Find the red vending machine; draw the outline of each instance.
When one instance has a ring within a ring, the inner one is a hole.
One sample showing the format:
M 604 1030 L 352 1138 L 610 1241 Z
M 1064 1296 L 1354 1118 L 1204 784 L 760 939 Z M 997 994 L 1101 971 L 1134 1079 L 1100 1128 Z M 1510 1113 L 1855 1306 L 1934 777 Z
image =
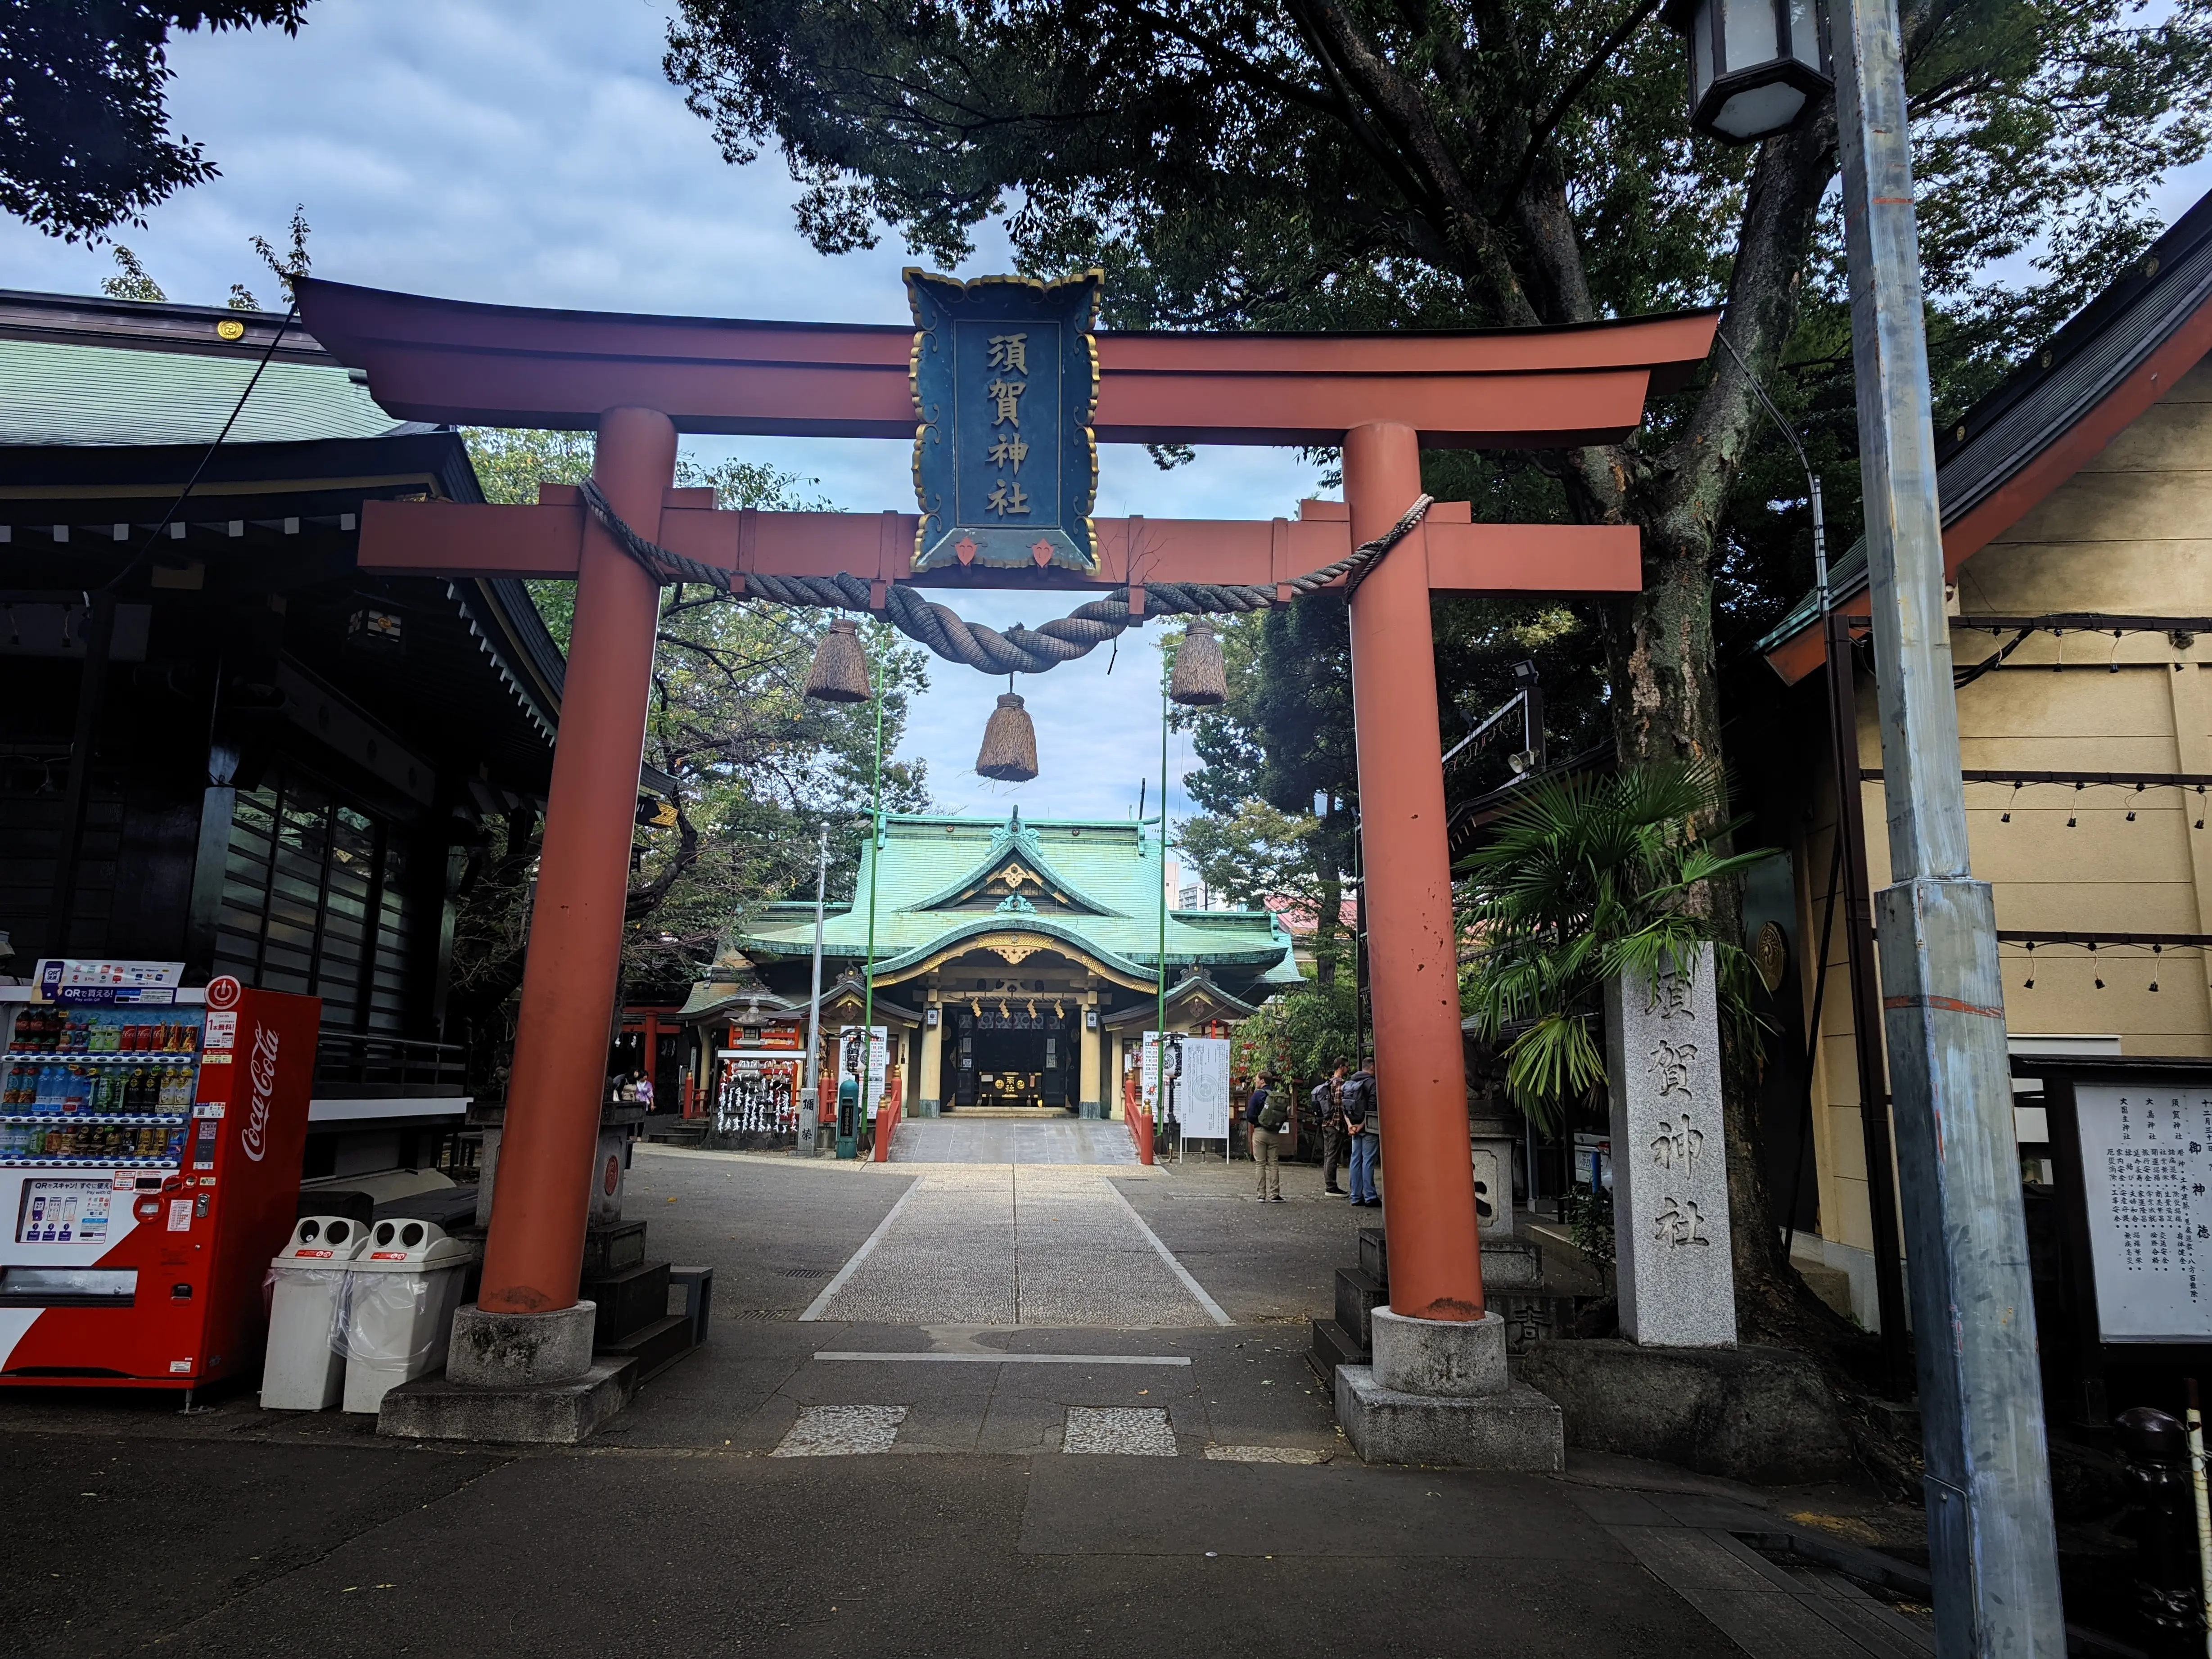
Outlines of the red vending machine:
M 224 975 L 202 991 L 177 988 L 178 963 L 42 962 L 36 986 L 0 988 L 7 1040 L 0 1067 L 0 1384 L 196 1388 L 228 1377 L 256 1376 L 266 1328 L 261 1285 L 269 1260 L 284 1245 L 295 1220 L 319 1016 L 319 999 L 247 989 Z

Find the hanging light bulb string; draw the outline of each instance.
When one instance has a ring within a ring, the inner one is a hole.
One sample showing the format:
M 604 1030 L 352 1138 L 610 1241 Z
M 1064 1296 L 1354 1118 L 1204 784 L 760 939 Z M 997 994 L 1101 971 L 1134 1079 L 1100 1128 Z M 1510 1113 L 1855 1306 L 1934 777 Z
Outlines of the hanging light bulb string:
M 948 607 L 928 600 L 907 585 L 893 582 L 885 586 L 882 614 L 895 626 L 941 658 L 992 674 L 1037 673 L 1085 655 L 1143 620 L 1123 597 L 1095 599 L 1036 630 L 1018 626 L 1004 632 L 964 620 Z M 579 489 L 583 502 L 625 554 L 662 584 L 699 583 L 731 598 L 757 598 L 795 606 L 864 611 L 869 608 L 871 581 L 852 574 L 791 576 L 745 572 L 743 594 L 735 592 L 733 574 L 677 553 L 647 540 L 624 522 L 594 483 L 587 478 Z M 1164 582 L 1145 585 L 1144 617 L 1245 612 L 1269 608 L 1278 602 L 1277 586 Z M 1344 576 L 1348 596 L 1370 569 L 1423 520 L 1434 499 L 1424 493 L 1389 529 L 1357 548 L 1347 557 L 1282 584 L 1298 595 L 1314 592 Z

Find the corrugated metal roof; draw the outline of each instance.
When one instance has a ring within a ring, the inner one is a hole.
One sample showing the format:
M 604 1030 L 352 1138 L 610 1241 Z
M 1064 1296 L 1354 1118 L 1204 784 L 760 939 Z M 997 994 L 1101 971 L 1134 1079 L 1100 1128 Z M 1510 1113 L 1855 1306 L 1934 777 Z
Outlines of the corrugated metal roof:
M 1978 403 L 1958 425 L 1965 435 L 1947 434 L 1939 445 L 1938 487 L 1942 525 L 1948 529 L 1980 505 L 2122 386 L 2212 297 L 2212 193 L 2177 220 L 2146 254 L 2058 331 L 2036 357 Z M 1867 555 L 1863 537 L 1830 567 L 1832 604 L 1854 597 L 1868 586 Z M 1762 654 L 1772 652 L 1817 622 L 1817 594 L 1807 593 L 1755 647 Z
M 0 443 L 25 446 L 134 446 L 210 443 L 216 439 L 253 374 L 255 359 L 19 339 L 0 339 Z M 375 437 L 416 428 L 393 419 L 343 368 L 271 361 L 231 429 L 228 442 L 246 443 Z

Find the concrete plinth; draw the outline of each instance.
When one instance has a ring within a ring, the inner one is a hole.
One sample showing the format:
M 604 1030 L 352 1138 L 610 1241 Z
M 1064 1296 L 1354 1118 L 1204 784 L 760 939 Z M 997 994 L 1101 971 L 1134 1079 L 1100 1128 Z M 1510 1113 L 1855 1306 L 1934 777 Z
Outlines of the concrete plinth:
M 1551 1400 L 1527 1385 L 1509 1382 L 1501 1392 L 1474 1396 L 1451 1397 L 1401 1393 L 1382 1388 L 1370 1366 L 1340 1364 L 1335 1370 L 1335 1404 L 1338 1420 L 1363 1462 L 1371 1463 L 1419 1463 L 1508 1472 L 1557 1473 L 1564 1468 L 1564 1438 L 1560 1410 Z
M 573 1444 L 581 1442 L 626 1406 L 635 1389 L 640 1366 L 636 1358 L 626 1358 L 590 1364 L 581 1375 L 563 1382 L 520 1387 L 486 1387 L 459 1384 L 447 1376 L 425 1377 L 396 1387 L 385 1395 L 379 1413 L 377 1434 L 386 1437 L 485 1443 Z
M 1371 1312 L 1372 1365 L 1339 1364 L 1335 1369 L 1334 1399 L 1339 1423 L 1364 1462 L 1428 1463 L 1509 1471 L 1556 1472 L 1564 1467 L 1564 1430 L 1559 1407 L 1534 1389 L 1512 1382 L 1508 1373 L 1504 1319 L 1493 1312 L 1470 1322 L 1410 1318 L 1379 1306 Z
M 1405 1317 L 1384 1305 L 1372 1311 L 1373 1370 L 1377 1385 L 1392 1393 L 1462 1398 L 1500 1393 L 1509 1385 L 1503 1317 L 1493 1312 L 1473 1322 L 1448 1322 Z
M 586 1299 L 555 1312 L 515 1314 L 488 1312 L 474 1304 L 463 1304 L 455 1316 L 445 1377 L 456 1386 L 484 1389 L 526 1389 L 571 1383 L 591 1371 L 597 1307 Z

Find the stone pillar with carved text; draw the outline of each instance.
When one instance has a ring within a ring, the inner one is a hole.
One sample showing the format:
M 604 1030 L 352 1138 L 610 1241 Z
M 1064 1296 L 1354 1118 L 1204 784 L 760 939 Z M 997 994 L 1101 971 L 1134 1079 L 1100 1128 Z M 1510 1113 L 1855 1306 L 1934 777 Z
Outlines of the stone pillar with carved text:
M 1683 972 L 1620 975 L 1607 985 L 1606 1013 L 1618 1292 L 1621 1334 L 1632 1342 L 1659 1346 L 1735 1346 L 1736 1339 L 1714 951 L 1706 943 Z

